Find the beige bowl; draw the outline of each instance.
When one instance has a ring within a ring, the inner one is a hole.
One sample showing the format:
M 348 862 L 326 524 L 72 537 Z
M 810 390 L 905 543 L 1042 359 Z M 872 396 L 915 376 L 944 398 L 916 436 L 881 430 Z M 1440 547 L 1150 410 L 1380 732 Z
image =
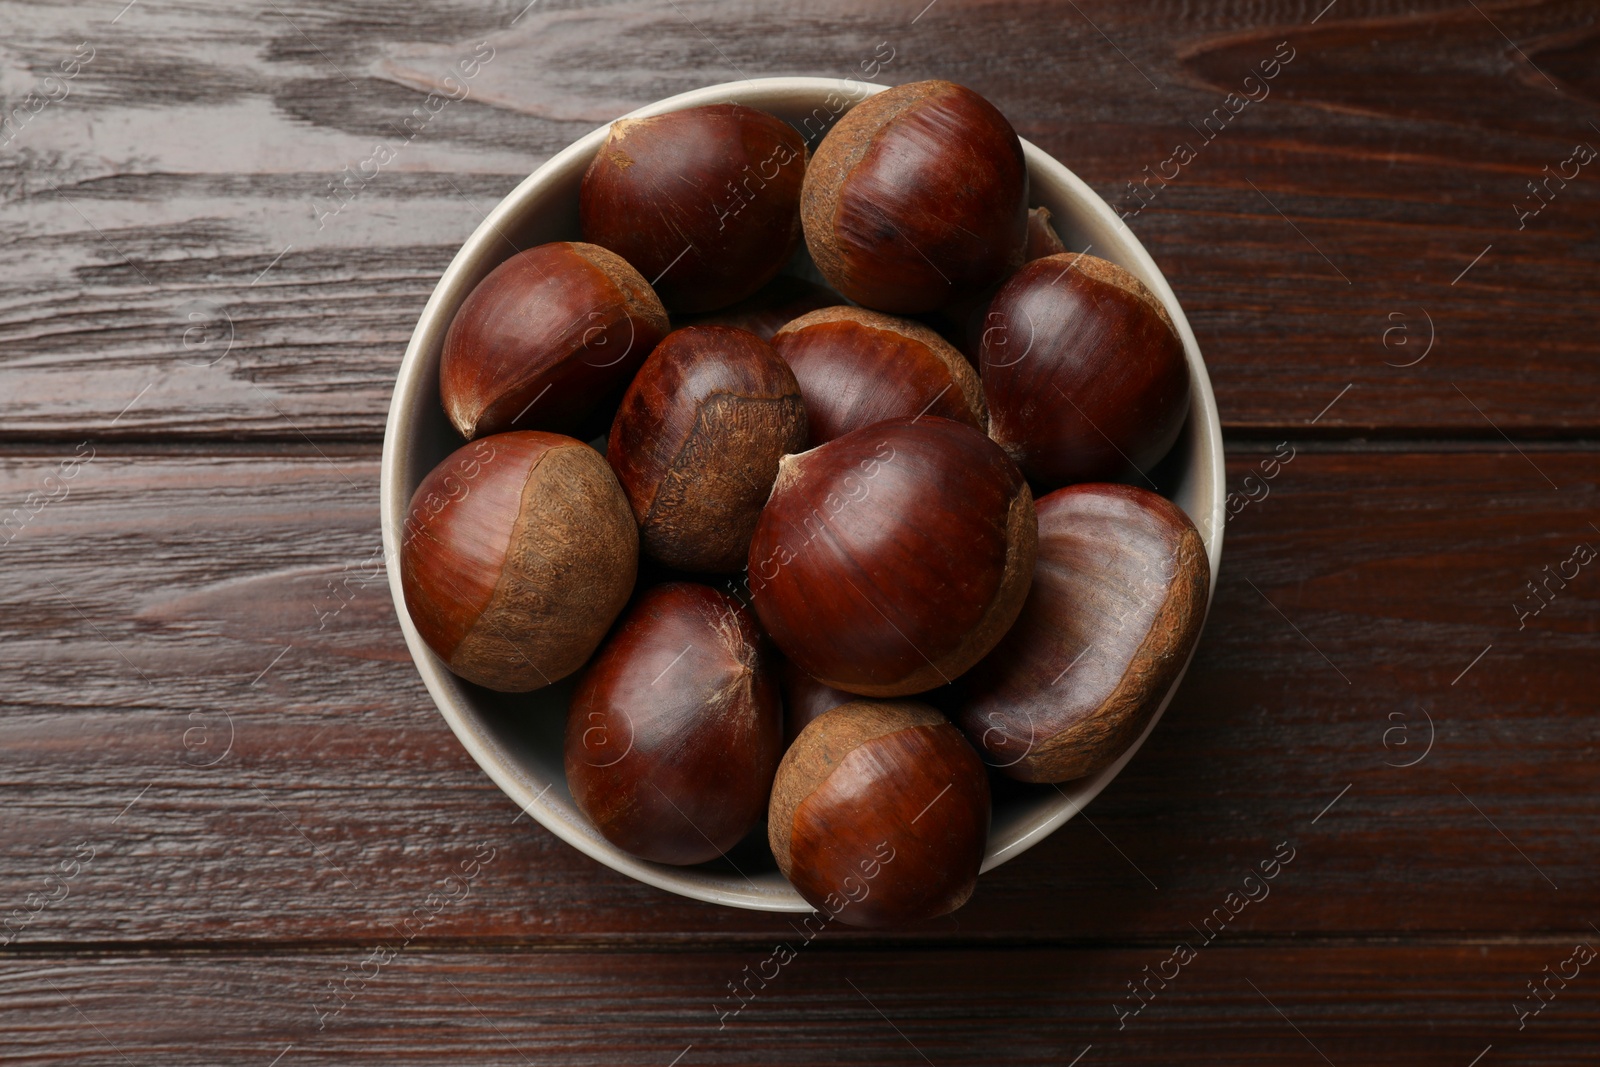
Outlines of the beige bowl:
M 592 828 L 572 803 L 563 771 L 564 713 L 572 681 L 523 696 L 490 693 L 457 679 L 420 638 L 406 610 L 397 566 L 390 566 L 390 586 L 405 637 L 422 679 L 456 736 L 502 790 L 550 831 L 596 860 L 643 882 L 700 900 L 753 909 L 800 912 L 811 909 L 778 873 L 759 831 L 722 861 L 690 868 L 648 863 L 621 851 Z M 579 237 L 577 204 L 581 176 L 606 135 L 603 127 L 591 132 L 534 172 L 504 199 L 471 235 L 443 274 L 421 315 L 398 374 L 385 435 L 381 475 L 382 534 L 387 559 L 396 560 L 405 508 L 420 478 L 461 443 L 441 409 L 437 376 L 442 343 L 455 311 L 474 286 L 515 249 Z M 1221 553 L 1224 491 L 1223 453 L 1215 398 L 1195 338 L 1170 288 L 1146 251 L 1110 208 L 1067 168 L 1024 140 L 1034 204 L 1048 207 L 1067 246 L 1112 260 L 1134 273 L 1166 304 L 1183 340 L 1193 380 L 1188 421 L 1173 454 L 1153 473 L 1163 489 L 1197 524 L 1207 548 L 1214 588 Z M 707 104 L 734 101 L 767 110 L 800 127 L 810 118 L 811 130 L 882 87 L 831 79 L 785 77 L 715 85 L 657 102 L 632 113 L 638 117 Z M 1015 857 L 1072 817 L 1111 781 L 1140 747 L 1160 714 L 1118 762 L 1097 775 L 1055 788 L 1019 787 L 1018 796 L 997 797 L 983 871 Z M 1181 674 L 1163 702 L 1162 711 L 1181 682 Z

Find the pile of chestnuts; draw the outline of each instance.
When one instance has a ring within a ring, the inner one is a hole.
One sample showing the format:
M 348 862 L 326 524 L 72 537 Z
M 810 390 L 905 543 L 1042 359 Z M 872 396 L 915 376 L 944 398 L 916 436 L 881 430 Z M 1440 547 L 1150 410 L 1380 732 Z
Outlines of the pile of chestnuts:
M 815 146 L 775 115 L 727 103 L 615 122 L 581 182 L 580 240 L 530 247 L 496 266 L 463 301 L 444 340 L 439 381 L 444 412 L 467 442 L 422 480 L 410 502 L 399 555 L 406 606 L 420 636 L 461 679 L 502 692 L 527 692 L 575 675 L 565 730 L 566 781 L 576 806 L 616 847 L 655 863 L 714 861 L 762 827 L 780 870 L 807 901 L 848 923 L 873 926 L 929 919 L 959 908 L 973 891 L 989 834 L 992 779 L 1054 784 L 1104 770 L 1140 736 L 1194 647 L 1205 609 L 1210 568 L 1194 524 L 1171 502 L 1135 484 L 1173 447 L 1188 412 L 1190 381 L 1183 345 L 1164 304 L 1125 268 L 1065 249 L 1044 208 L 1030 208 L 1024 150 L 1006 117 L 977 93 L 946 81 L 923 81 L 883 91 L 849 110 Z

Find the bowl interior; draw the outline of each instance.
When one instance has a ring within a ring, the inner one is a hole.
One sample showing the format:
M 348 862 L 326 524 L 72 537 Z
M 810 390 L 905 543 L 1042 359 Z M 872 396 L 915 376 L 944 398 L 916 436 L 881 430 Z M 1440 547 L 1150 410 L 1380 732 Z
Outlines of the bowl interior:
M 562 764 L 564 715 L 573 680 L 526 695 L 498 694 L 459 680 L 421 640 L 406 611 L 397 565 L 389 567 L 391 590 L 410 651 L 429 691 L 458 738 L 503 791 L 549 830 L 600 862 L 652 885 L 698 899 L 754 909 L 797 912 L 811 909 L 780 875 L 766 846 L 763 826 L 721 860 L 689 868 L 648 863 L 620 851 L 595 831 L 573 805 Z M 382 528 L 386 557 L 396 559 L 406 502 L 423 476 L 463 442 L 445 418 L 439 399 L 438 366 L 444 334 L 460 302 L 487 273 L 512 253 L 544 242 L 579 239 L 577 207 L 581 176 L 603 140 L 605 127 L 586 135 L 540 168 L 507 196 L 472 234 L 444 273 L 424 310 L 401 366 L 387 424 L 381 471 Z M 1206 545 L 1214 588 L 1221 551 L 1224 483 L 1219 423 L 1213 393 L 1195 338 L 1169 286 L 1129 229 L 1092 190 L 1063 165 L 1024 141 L 1031 182 L 1031 204 L 1048 208 L 1068 249 L 1100 255 L 1133 272 L 1164 301 L 1183 339 L 1193 382 L 1188 420 L 1174 451 L 1149 476 L 1196 524 Z M 814 78 L 772 78 L 712 86 L 658 102 L 633 113 L 640 116 L 711 103 L 735 101 L 772 112 L 805 132 L 812 142 L 851 105 L 883 88 L 859 82 Z M 1020 854 L 1080 810 L 1132 759 L 1160 715 L 1116 763 L 1097 775 L 1054 787 L 999 783 L 984 871 Z M 817 277 L 802 249 L 788 272 Z M 1163 701 L 1162 711 L 1181 681 L 1181 675 Z

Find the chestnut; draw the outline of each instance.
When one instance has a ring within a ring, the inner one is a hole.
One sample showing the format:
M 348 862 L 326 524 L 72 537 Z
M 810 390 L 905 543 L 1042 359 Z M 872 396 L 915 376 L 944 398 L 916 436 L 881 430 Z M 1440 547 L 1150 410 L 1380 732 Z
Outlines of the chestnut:
M 563 752 L 567 779 L 576 806 L 608 840 L 631 854 L 656 862 L 691 865 L 718 857 L 750 832 L 763 817 L 782 746 L 781 701 L 769 654 L 752 619 L 737 601 L 704 585 L 681 582 L 654 587 L 638 598 L 579 681 L 568 709 Z
M 815 445 L 888 418 L 923 415 L 942 416 L 984 430 L 988 416 L 978 375 L 962 354 L 926 325 L 862 308 L 840 306 L 809 312 L 781 328 L 772 343 L 794 372 L 805 404 L 811 444 Z
M 987 654 L 1020 612 L 1032 576 L 1037 530 L 1031 490 L 1019 471 L 999 447 L 974 428 L 939 417 L 893 419 L 857 430 L 798 455 L 785 456 L 750 545 L 747 580 L 757 617 L 782 652 L 800 668 L 829 687 L 868 696 L 898 696 L 926 691 L 952 680 Z
M 1183 345 L 1167 309 L 1143 283 L 1121 267 L 1092 255 L 1062 254 L 1031 261 L 1002 286 L 989 308 L 980 348 L 980 370 L 990 412 L 990 434 L 1035 481 L 1051 488 L 1074 482 L 1116 480 L 1144 473 L 1170 450 L 1183 426 L 1188 408 L 1190 377 Z
M 784 711 L 784 738 L 786 748 L 811 721 L 835 707 L 857 700 L 856 696 L 829 687 L 813 678 L 785 658 L 780 674 Z
M 558 242 L 522 251 L 494 268 L 466 297 L 447 330 L 440 361 L 440 396 L 451 423 L 466 439 L 516 429 L 572 430 L 604 400 L 617 395 L 669 328 L 666 311 L 644 278 L 620 256 L 593 244 Z
M 921 703 L 860 701 L 837 707 L 810 723 L 784 756 L 773 784 L 768 821 L 769 842 L 782 873 L 809 903 L 850 925 L 873 927 L 924 920 L 947 914 L 966 902 L 975 887 L 989 832 L 991 797 L 983 763 L 958 731 L 933 709 Z
M 933 80 L 904 84 L 870 97 L 846 113 L 819 144 L 806 174 L 801 196 L 801 216 L 810 255 L 827 282 L 850 300 L 871 308 L 899 314 L 924 313 L 983 290 L 1022 263 L 1027 233 L 1027 171 L 1019 138 L 1004 116 L 977 92 L 949 82 Z
M 1039 545 L 1033 583 L 1018 621 L 990 655 L 957 682 L 954 719 L 989 762 L 1010 777 L 1032 782 L 1058 782 L 1093 774 L 1110 765 L 1144 730 L 1195 647 L 1206 612 L 1210 570 L 1205 548 L 1192 522 L 1175 504 L 1147 490 L 1120 484 L 1073 485 L 1038 499 Z
M 644 118 L 616 120 L 582 180 L 578 212 L 583 238 L 617 252 L 650 279 L 667 307 L 675 312 L 705 312 L 730 305 L 754 293 L 774 277 L 793 255 L 800 238 L 798 206 L 807 153 L 803 136 L 772 114 L 738 104 L 711 104 Z
M 1045 207 L 1030 208 L 1028 213 L 1027 236 L 1025 259 L 1030 261 L 1052 255 L 1066 252 L 1067 248 L 1052 224 L 1052 213 Z
M 400 549 L 401 581 L 408 613 L 420 636 L 454 673 L 471 682 L 504 692 L 532 691 L 575 672 L 587 661 L 632 593 L 638 562 L 638 532 L 627 502 L 603 456 L 587 445 L 566 436 L 538 431 L 520 431 L 481 438 L 458 449 L 424 477 L 411 497 Z
M 955 302 L 924 318 L 929 325 L 956 347 L 972 365 L 977 366 L 980 358 L 980 348 L 987 310 L 1002 283 L 997 283 L 978 295 Z M 1065 245 L 1053 226 L 1049 209 L 1039 206 L 1028 211 L 1028 232 L 1025 259 L 1030 261 L 1067 251 Z
M 841 297 L 826 287 L 807 280 L 789 275 L 779 275 L 755 294 L 733 305 L 715 312 L 675 320 L 676 326 L 709 325 L 724 325 L 749 330 L 769 343 L 784 325 L 809 312 L 843 303 Z
M 757 518 L 770 492 L 782 456 L 803 447 L 806 436 L 805 412 L 796 378 L 771 346 L 747 330 L 721 326 L 696 326 L 673 331 L 650 356 L 624 395 L 610 432 L 607 456 L 638 520 L 644 552 L 679 570 L 730 573 L 742 568 Z

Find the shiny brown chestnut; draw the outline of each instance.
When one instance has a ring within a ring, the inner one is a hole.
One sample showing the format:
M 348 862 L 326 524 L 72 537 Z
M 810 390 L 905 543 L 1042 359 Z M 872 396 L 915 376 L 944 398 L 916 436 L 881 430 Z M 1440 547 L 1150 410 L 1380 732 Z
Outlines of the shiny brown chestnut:
M 839 306 L 810 312 L 785 325 L 773 338 L 773 345 L 794 372 L 805 404 L 811 445 L 821 444 L 849 432 L 891 418 L 926 414 L 962 422 L 983 431 L 988 416 L 978 376 L 963 355 L 926 325 L 862 308 Z
M 768 820 L 769 843 L 782 873 L 808 902 L 848 925 L 878 927 L 930 919 L 955 911 L 970 898 L 985 851 L 991 812 L 989 785 L 981 760 L 956 729 L 934 710 L 920 703 L 860 701 L 835 708 L 809 724 L 785 754 L 774 781 Z
M 985 327 L 985 318 L 991 302 L 1005 278 L 976 296 L 958 300 L 923 318 L 931 327 L 956 348 L 975 367 L 979 364 L 981 340 Z M 1029 261 L 1064 252 L 1067 248 L 1053 226 L 1051 213 L 1048 208 L 1036 207 L 1029 210 L 1025 260 Z
M 646 280 L 622 258 L 598 245 L 559 241 L 520 252 L 496 267 L 464 300 L 447 331 L 440 362 L 441 399 L 452 424 L 467 439 L 514 429 L 571 430 L 602 401 L 618 394 L 669 328 L 667 314 Z
M 690 864 L 717 858 L 750 832 L 763 817 L 782 748 L 782 712 L 775 672 L 760 632 L 739 602 L 709 587 L 682 581 L 652 588 L 638 599 L 580 679 L 568 709 L 564 751 L 566 776 L 575 804 L 609 841 L 633 855 L 661 863 Z
M 1066 253 L 1029 262 L 1003 286 L 990 305 L 980 347 L 980 371 L 990 410 L 990 433 L 1033 480 L 1050 487 L 1085 481 L 1115 480 L 1144 473 L 1172 448 L 1187 416 L 1190 376 L 1183 345 L 1169 313 L 1155 294 L 1124 268 L 1093 256 Z
M 784 736 L 786 748 L 808 724 L 832 708 L 860 699 L 856 696 L 831 688 L 813 678 L 785 658 L 780 673 L 780 678 L 784 709 Z
M 1006 118 L 978 93 L 953 83 L 935 80 L 904 84 L 870 97 L 845 114 L 817 147 L 802 189 L 801 216 L 811 257 L 827 281 L 851 301 L 897 315 L 929 312 L 962 297 L 975 295 L 1021 264 L 1027 235 L 1027 172 L 1020 141 Z
M 705 312 L 730 305 L 756 292 L 779 272 L 799 245 L 798 203 L 808 152 L 799 132 L 769 113 L 737 104 L 712 104 L 639 119 L 618 119 L 583 177 L 578 211 L 583 238 L 615 251 L 650 278 L 665 305 L 674 312 Z
M 675 326 L 720 325 L 747 329 L 769 343 L 782 327 L 806 313 L 843 303 L 841 297 L 830 289 L 807 280 L 789 275 L 779 275 L 752 296 L 719 311 L 693 316 L 679 317 L 674 320 Z
M 680 570 L 731 573 L 744 565 L 751 536 L 784 455 L 802 448 L 806 437 L 805 411 L 795 376 L 770 345 L 748 331 L 722 326 L 697 326 L 673 331 L 651 354 L 626 392 L 611 429 L 607 455 L 638 519 L 644 551 L 659 561 Z
M 1206 611 L 1210 570 L 1204 544 L 1190 519 L 1171 502 L 1147 490 L 1124 485 L 1088 483 L 1058 490 L 1038 499 L 1039 545 L 1033 583 L 1018 621 L 993 652 L 957 682 L 953 718 L 989 763 L 1011 777 L 1030 782 L 1058 782 L 1093 774 L 1112 764 L 1145 729 L 1188 659 L 1198 639 Z
M 1032 579 L 1037 527 L 1030 487 L 1000 447 L 970 426 L 935 417 L 893 419 L 860 429 L 804 453 L 785 457 L 750 544 L 747 579 L 756 614 L 781 651 L 803 670 L 830 687 L 867 696 L 900 696 L 926 691 L 954 679 L 984 656 L 1014 622 Z
M 408 613 L 419 634 L 453 672 L 469 681 L 503 692 L 532 691 L 575 672 L 592 654 L 633 591 L 638 559 L 638 533 L 626 500 L 603 456 L 572 438 L 538 431 L 520 431 L 481 438 L 459 449 L 424 477 L 412 496 L 401 536 L 401 581 Z

